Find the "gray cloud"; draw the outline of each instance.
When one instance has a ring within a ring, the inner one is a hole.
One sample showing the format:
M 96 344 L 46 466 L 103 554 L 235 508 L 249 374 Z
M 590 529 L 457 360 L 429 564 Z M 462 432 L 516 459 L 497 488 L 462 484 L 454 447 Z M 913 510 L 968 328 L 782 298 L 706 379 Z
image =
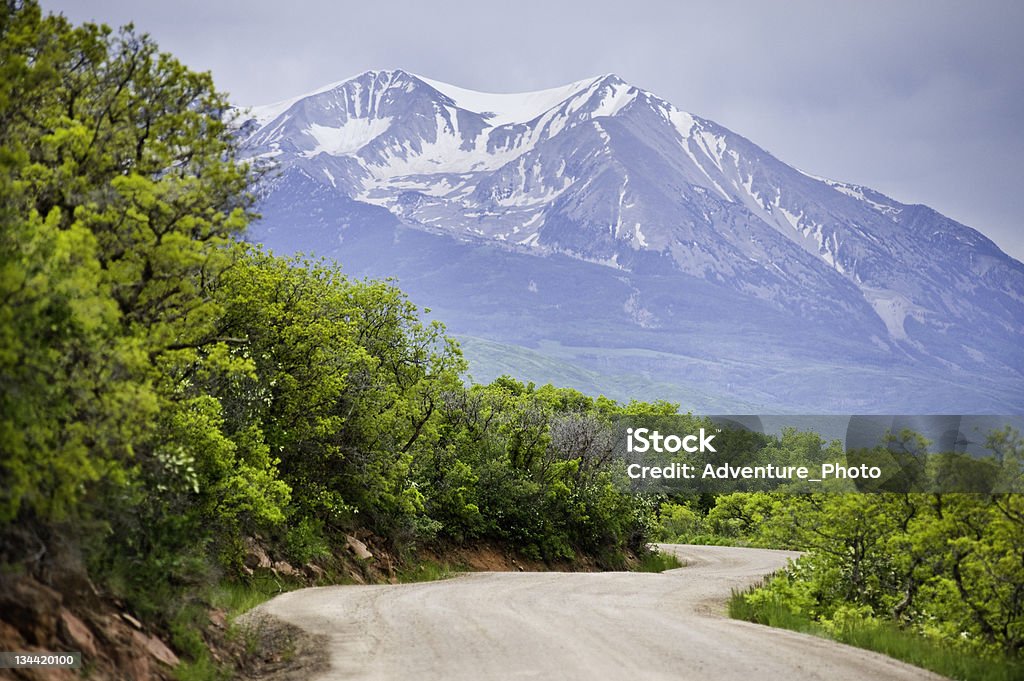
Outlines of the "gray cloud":
M 970 4 L 928 0 L 896 2 L 730 2 L 702 3 L 522 0 L 518 2 L 340 2 L 327 0 L 253 1 L 181 0 L 174 2 L 43 0 L 44 9 L 63 12 L 75 21 L 93 20 L 115 25 L 131 21 L 193 68 L 208 69 L 238 104 L 255 104 L 283 99 L 370 68 L 402 68 L 465 87 L 490 91 L 518 91 L 548 87 L 611 71 L 693 113 L 708 117 L 750 138 L 786 162 L 812 173 L 865 184 L 907 203 L 924 203 L 987 234 L 1011 255 L 1024 260 L 1024 192 L 1019 187 L 1024 169 L 1024 69 L 1024 4 L 1011 0 Z

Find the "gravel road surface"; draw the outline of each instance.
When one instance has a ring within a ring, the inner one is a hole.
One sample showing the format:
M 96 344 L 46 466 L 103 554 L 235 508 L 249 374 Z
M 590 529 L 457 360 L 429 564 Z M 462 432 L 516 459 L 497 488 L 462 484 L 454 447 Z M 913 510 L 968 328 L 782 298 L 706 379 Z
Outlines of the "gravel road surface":
M 256 612 L 281 619 L 326 639 L 331 667 L 316 680 L 502 681 L 524 679 L 607 681 L 717 681 L 866 681 L 941 680 L 939 676 L 879 655 L 819 638 L 728 619 L 724 607 L 733 588 L 740 588 L 785 565 L 792 552 L 726 547 L 662 545 L 687 563 L 687 567 L 658 574 L 630 573 L 474 573 L 443 581 L 402 585 L 322 587 L 286 593 L 260 606 Z

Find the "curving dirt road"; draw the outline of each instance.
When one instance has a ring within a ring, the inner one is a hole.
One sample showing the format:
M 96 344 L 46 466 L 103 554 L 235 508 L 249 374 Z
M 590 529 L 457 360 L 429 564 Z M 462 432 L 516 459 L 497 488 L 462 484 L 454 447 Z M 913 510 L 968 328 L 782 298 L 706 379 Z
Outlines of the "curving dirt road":
M 331 669 L 316 679 L 505 681 L 519 679 L 759 681 L 936 680 L 943 678 L 882 656 L 814 637 L 727 619 L 724 604 L 730 593 L 785 565 L 792 552 L 724 547 L 662 545 L 688 563 L 686 567 L 660 574 L 626 573 L 475 573 L 444 581 L 392 586 L 346 586 L 306 589 L 280 595 L 257 609 L 329 640 Z

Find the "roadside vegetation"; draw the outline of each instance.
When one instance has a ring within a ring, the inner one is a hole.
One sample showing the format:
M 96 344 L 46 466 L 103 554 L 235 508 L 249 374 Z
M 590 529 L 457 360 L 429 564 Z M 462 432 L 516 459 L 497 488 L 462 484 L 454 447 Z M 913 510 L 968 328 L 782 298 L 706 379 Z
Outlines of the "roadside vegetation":
M 731 545 L 799 550 L 806 553 L 760 586 L 733 596 L 729 610 L 733 617 L 825 636 L 887 654 L 957 679 L 971 681 L 1024 678 L 1024 495 L 995 491 L 1018 488 L 1024 453 L 1024 440 L 1012 429 L 990 432 L 986 445 L 991 458 L 967 460 L 955 455 L 925 456 L 928 442 L 913 432 L 894 433 L 875 451 L 856 452 L 861 461 L 880 455 L 902 457 L 901 473 L 876 492 L 854 492 L 840 481 L 825 492 L 810 492 L 795 485 L 783 486 L 780 491 L 756 491 L 663 497 L 659 504 L 657 538 L 667 542 Z M 749 447 L 754 460 L 818 462 L 845 458 L 837 443 L 827 443 L 814 433 L 786 430 L 778 437 L 754 435 Z M 989 493 L 946 492 L 941 490 L 974 485 L 989 487 Z
M 684 567 L 684 563 L 674 554 L 657 551 L 652 551 L 641 556 L 635 571 L 642 572 L 660 573 L 665 571 Z
M 1021 655 L 1024 633 L 1024 497 L 1018 494 L 997 495 L 898 493 L 854 494 L 795 494 L 753 492 L 663 502 L 660 509 L 661 536 L 663 540 L 797 549 L 807 552 L 764 584 L 732 597 L 729 614 L 740 619 L 816 634 L 883 653 L 963 681 L 1015 679 L 1024 677 Z M 1020 455 L 1021 443 L 1013 437 L 992 443 L 1007 454 Z
M 729 603 L 729 615 L 734 618 L 828 638 L 850 645 L 877 652 L 932 671 L 952 679 L 967 681 L 1014 681 L 1024 677 L 1024 664 L 1018 659 L 998 654 L 984 653 L 970 647 L 952 645 L 938 637 L 928 636 L 883 619 L 844 613 L 831 620 L 817 620 L 808 614 L 794 611 L 784 598 L 778 598 L 771 592 L 769 580 L 769 589 L 762 586 L 734 593 Z

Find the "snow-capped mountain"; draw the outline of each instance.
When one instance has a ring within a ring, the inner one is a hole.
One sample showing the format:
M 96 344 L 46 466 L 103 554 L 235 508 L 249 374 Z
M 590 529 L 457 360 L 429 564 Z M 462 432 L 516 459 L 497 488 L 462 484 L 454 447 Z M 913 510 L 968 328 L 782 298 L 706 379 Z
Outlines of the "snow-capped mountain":
M 261 188 L 263 221 L 254 228 L 255 237 L 282 251 L 306 250 L 337 257 L 349 271 L 377 276 L 399 275 L 416 300 L 443 312 L 455 332 L 504 344 L 534 347 L 549 360 L 590 371 L 599 390 L 602 376 L 636 377 L 678 387 L 675 398 L 718 405 L 849 411 L 1019 411 L 1024 405 L 1024 267 L 979 233 L 924 206 L 902 204 L 866 187 L 815 177 L 788 166 L 745 138 L 608 74 L 537 93 L 482 94 L 397 70 L 368 72 L 285 102 L 250 109 L 239 117 L 240 134 L 247 157 L 278 169 Z M 483 362 L 494 361 L 493 344 Z

